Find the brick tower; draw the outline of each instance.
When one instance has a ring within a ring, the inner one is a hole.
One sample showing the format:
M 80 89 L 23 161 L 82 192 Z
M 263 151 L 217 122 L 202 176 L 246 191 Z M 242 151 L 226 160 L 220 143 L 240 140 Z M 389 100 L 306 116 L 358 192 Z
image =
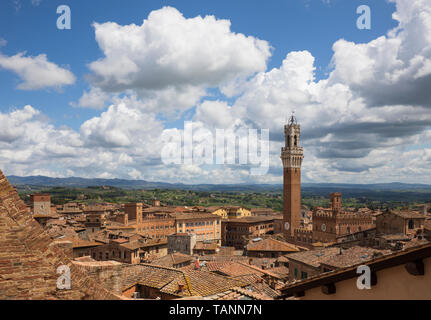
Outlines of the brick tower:
M 284 193 L 283 223 L 285 239 L 293 243 L 295 242 L 294 234 L 294 230 L 300 226 L 301 200 L 301 168 L 303 157 L 303 149 L 300 145 L 300 125 L 298 125 L 294 116 L 292 115 L 288 124 L 286 124 L 284 128 L 285 138 L 285 147 L 282 148 L 281 153 L 281 157 L 283 165 L 284 181 L 283 185 Z

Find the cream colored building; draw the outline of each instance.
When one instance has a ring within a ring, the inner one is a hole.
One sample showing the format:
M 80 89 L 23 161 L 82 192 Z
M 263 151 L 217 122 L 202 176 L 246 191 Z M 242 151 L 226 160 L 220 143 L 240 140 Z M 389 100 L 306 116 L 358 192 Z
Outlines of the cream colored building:
M 359 289 L 357 285 L 358 279 L 363 273 L 357 273 L 358 265 L 351 266 L 333 271 L 324 273 L 305 280 L 298 281 L 288 285 L 281 289 L 283 298 L 295 297 L 302 300 L 384 300 L 388 299 L 393 300 L 397 299 L 406 300 L 427 300 L 431 299 L 431 243 L 427 243 L 419 246 L 392 253 L 362 264 L 370 268 L 370 277 L 371 289 Z

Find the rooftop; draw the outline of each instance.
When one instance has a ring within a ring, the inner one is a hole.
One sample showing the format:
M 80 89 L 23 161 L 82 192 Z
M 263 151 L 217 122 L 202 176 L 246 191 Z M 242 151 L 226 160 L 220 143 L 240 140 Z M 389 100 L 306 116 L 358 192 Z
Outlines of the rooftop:
M 296 252 L 301 251 L 294 245 L 271 238 L 268 238 L 254 243 L 249 243 L 247 246 L 247 251 L 267 251 L 288 252 Z
M 0 296 L 0 300 L 15 299 L 21 300 L 38 299 L 117 299 L 120 297 L 106 290 L 96 281 L 90 278 L 71 263 L 70 259 L 62 248 L 54 244 L 50 237 L 39 224 L 27 213 L 26 206 L 19 197 L 16 191 L 9 183 L 0 170 L 0 249 Z M 73 286 L 70 290 L 58 290 L 57 285 L 57 267 L 61 265 L 69 265 L 71 274 Z
M 358 265 L 365 265 L 369 266 L 372 272 L 376 272 L 388 268 L 408 263 L 408 262 L 420 260 L 431 256 L 431 243 L 425 243 L 421 242 L 421 244 L 415 246 L 407 249 L 398 251 L 385 255 L 376 258 L 371 260 L 358 262 L 358 263 L 329 272 L 319 274 L 313 277 L 294 282 L 287 285 L 281 289 L 283 299 L 296 293 L 303 292 L 306 290 L 325 285 L 332 284 L 341 281 L 357 277 L 357 273 L 356 270 Z

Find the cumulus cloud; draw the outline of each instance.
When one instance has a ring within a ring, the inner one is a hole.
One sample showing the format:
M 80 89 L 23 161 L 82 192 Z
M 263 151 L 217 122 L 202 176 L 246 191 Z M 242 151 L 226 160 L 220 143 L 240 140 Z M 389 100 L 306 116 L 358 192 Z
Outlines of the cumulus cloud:
M 366 43 L 358 44 L 341 39 L 333 45 L 332 69 L 327 79 L 315 80 L 315 59 L 309 51 L 289 52 L 279 67 L 267 71 L 266 62 L 270 54 L 270 46 L 264 41 L 231 32 L 229 21 L 206 17 L 185 18 L 175 9 L 168 7 L 152 12 L 142 25 L 95 24 L 96 39 L 105 56 L 89 65 L 91 87 L 77 103 L 84 107 L 102 108 L 109 103 L 109 107 L 98 116 L 84 122 L 79 131 L 63 128 L 56 128 L 40 119 L 39 111 L 29 106 L 0 116 L 0 165 L 7 165 L 14 173 L 29 172 L 37 166 L 49 173 L 58 171 L 65 175 L 121 177 L 159 181 L 214 183 L 258 182 L 281 183 L 280 147 L 283 143 L 283 124 L 293 110 L 301 125 L 305 157 L 303 165 L 304 181 L 369 183 L 394 181 L 425 182 L 431 173 L 431 123 L 429 83 L 431 72 L 431 15 L 431 4 L 424 0 L 396 0 L 397 10 L 393 16 L 400 24 L 386 35 Z M 250 176 L 249 166 L 228 165 L 166 164 L 161 162 L 162 132 L 184 134 L 181 128 L 167 128 L 158 115 L 177 114 L 188 110 L 193 118 L 198 149 L 208 143 L 208 131 L 214 135 L 216 129 L 227 129 L 235 133 L 248 128 L 270 129 L 270 170 L 266 176 Z M 211 88 L 218 88 L 225 96 L 203 99 Z
M 93 83 L 106 90 L 115 92 L 127 89 L 163 89 L 170 86 L 181 87 L 188 85 L 199 86 L 203 84 L 211 86 L 216 86 L 222 82 L 241 76 L 247 76 L 266 68 L 266 61 L 270 55 L 270 49 L 267 42 L 253 37 L 235 33 L 230 30 L 230 20 L 218 20 L 213 16 L 186 18 L 176 9 L 171 7 L 165 7 L 159 10 L 152 11 L 140 27 L 134 24 L 122 26 L 112 22 L 100 24 L 94 23 L 96 39 L 105 57 L 90 64 L 89 68 L 93 71 Z
M 421 0 L 413 1 L 398 0 L 394 18 L 399 21 L 399 26 L 384 36 L 365 44 L 357 44 L 343 40 L 337 41 L 334 45 L 333 69 L 328 78 L 316 82 L 314 76 L 314 57 L 307 51 L 288 53 L 280 68 L 258 73 L 248 81 L 237 83 L 234 88 L 226 88 L 226 93 L 235 92 L 241 94 L 230 106 L 225 102 L 204 101 L 197 109 L 196 118 L 211 126 L 215 123 L 219 126 L 235 123 L 239 119 L 249 126 L 270 129 L 272 141 L 272 163 L 276 168 L 273 172 L 281 172 L 279 154 L 283 139 L 283 123 L 293 110 L 302 124 L 302 137 L 306 152 L 304 169 L 311 171 L 305 177 L 322 181 L 335 180 L 336 176 L 323 173 L 322 166 L 337 173 L 343 172 L 342 177 L 347 177 L 346 172 L 350 172 L 353 176 L 362 177 L 396 165 L 385 163 L 410 146 L 423 144 L 426 140 L 420 138 L 431 128 L 431 115 L 428 110 L 429 104 L 429 58 L 431 39 L 429 35 L 431 4 Z M 218 114 L 222 115 L 226 122 L 218 123 Z M 423 166 L 428 167 L 428 163 L 424 162 Z
M 213 16 L 186 18 L 176 9 L 171 7 L 164 7 L 150 13 L 141 25 L 122 25 L 112 22 L 94 24 L 95 37 L 104 57 L 87 65 L 91 71 L 89 79 L 94 89 L 84 93 L 78 104 L 84 107 L 102 107 L 102 93 L 120 94 L 125 92 L 136 97 L 142 101 L 141 105 L 146 111 L 163 113 L 170 116 L 186 110 L 197 104 L 203 96 L 207 95 L 207 88 L 215 87 L 242 78 L 247 78 L 255 73 L 266 69 L 266 63 L 271 54 L 269 44 L 265 41 L 230 30 L 231 25 L 229 20 L 217 19 Z
M 81 133 L 86 142 L 89 146 L 102 146 L 107 148 L 130 147 L 140 142 L 145 144 L 149 141 L 143 141 L 144 137 L 148 138 L 149 135 L 159 135 L 162 129 L 160 122 L 156 120 L 154 114 L 143 114 L 140 110 L 123 102 L 118 103 L 120 104 L 110 106 L 107 111 L 103 112 L 99 117 L 95 117 L 83 123 L 81 127 Z
M 95 88 L 93 87 L 88 91 L 84 92 L 82 96 L 79 100 L 78 104 L 74 103 L 71 103 L 72 106 L 77 106 L 95 109 L 102 109 L 106 106 L 106 101 L 110 98 L 109 94 L 108 94 L 99 88 Z
M 18 89 L 25 90 L 37 90 L 47 88 L 59 88 L 65 85 L 70 85 L 74 83 L 76 79 L 72 72 L 59 66 L 52 62 L 48 61 L 47 57 L 44 53 L 34 57 L 30 56 L 25 56 L 25 53 L 19 53 L 13 56 L 7 56 L 1 53 L 0 54 L 0 67 L 15 73 L 23 80 L 18 86 Z
M 333 47 L 334 52 L 333 61 L 335 68 L 329 80 L 336 82 L 341 82 L 347 85 L 355 92 L 364 98 L 369 106 L 400 105 L 414 105 L 431 107 L 431 93 L 429 89 L 431 85 L 431 6 L 429 1 L 423 0 L 412 1 L 408 0 L 390 0 L 396 3 L 397 10 L 392 16 L 398 22 L 398 26 L 389 32 L 386 36 L 382 36 L 368 43 L 356 44 L 342 39 L 336 42 Z

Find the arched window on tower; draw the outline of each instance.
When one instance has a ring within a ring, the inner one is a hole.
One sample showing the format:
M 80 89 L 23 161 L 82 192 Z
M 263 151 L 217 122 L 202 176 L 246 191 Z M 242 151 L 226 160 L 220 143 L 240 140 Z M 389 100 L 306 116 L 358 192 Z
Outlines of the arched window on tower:
M 296 148 L 297 144 L 297 137 L 295 134 L 294 139 L 294 145 Z

